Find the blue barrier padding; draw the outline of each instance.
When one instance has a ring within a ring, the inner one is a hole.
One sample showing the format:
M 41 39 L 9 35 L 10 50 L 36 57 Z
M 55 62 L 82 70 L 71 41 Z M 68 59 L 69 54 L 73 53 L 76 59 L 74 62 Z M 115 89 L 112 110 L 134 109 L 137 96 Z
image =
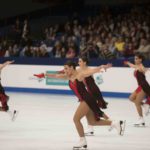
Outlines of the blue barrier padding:
M 10 87 L 5 87 L 5 90 L 9 92 L 20 92 L 35 93 L 39 93 L 43 94 L 41 93 L 50 94 L 62 94 L 69 95 L 73 95 L 73 92 L 69 90 L 63 90 L 49 89 L 44 89 L 30 88 L 24 88 Z
M 131 93 L 127 93 L 117 92 L 102 92 L 102 94 L 104 97 L 108 97 L 119 98 L 128 98 L 129 97 Z
M 1 57 L 0 62 L 1 63 L 5 62 L 3 61 L 11 60 L 15 60 L 14 64 L 18 64 L 22 65 L 20 64 L 29 65 L 62 65 L 69 59 L 57 58 L 35 58 L 19 57 L 9 57 L 7 58 Z M 97 66 L 102 64 L 111 63 L 112 63 L 114 67 L 125 67 L 123 63 L 125 61 L 123 60 L 128 60 L 132 62 L 133 62 L 134 59 L 132 58 L 127 59 L 123 58 L 119 58 L 121 59 L 107 60 L 95 59 L 91 59 L 90 61 L 90 64 L 89 65 L 93 66 Z M 145 61 L 144 64 L 146 67 L 150 67 L 150 61 Z M 73 60 L 75 62 L 79 61 L 78 60 L 77 58 L 75 59 L 70 59 Z
M 14 87 L 16 88 L 12 87 L 5 87 L 5 90 L 9 92 L 20 92 L 35 93 L 48 94 L 52 94 L 67 95 L 74 95 L 74 93 L 70 90 L 62 90 L 56 89 L 58 90 L 54 89 L 45 89 L 29 88 L 20 88 Z M 105 97 L 120 98 L 128 98 L 130 94 L 130 93 L 113 92 L 102 92 L 102 95 Z

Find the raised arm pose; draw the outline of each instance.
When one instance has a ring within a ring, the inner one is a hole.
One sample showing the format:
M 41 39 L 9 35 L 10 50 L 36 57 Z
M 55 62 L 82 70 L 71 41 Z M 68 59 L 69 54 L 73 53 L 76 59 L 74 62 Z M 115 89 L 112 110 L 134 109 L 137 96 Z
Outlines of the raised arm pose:
M 73 120 L 80 138 L 80 139 L 79 143 L 75 146 L 74 145 L 73 149 L 80 149 L 87 148 L 87 144 L 84 132 L 83 126 L 81 120 L 85 116 L 90 124 L 90 125 L 97 126 L 111 126 L 117 129 L 118 132 L 121 136 L 123 133 L 124 125 L 124 121 L 115 121 L 113 122 L 109 120 L 105 120 L 101 119 L 100 120 L 96 120 L 94 114 L 95 113 L 100 116 L 101 116 L 101 112 L 97 104 L 93 99 L 95 99 L 88 92 L 85 87 L 84 83 L 83 83 L 85 78 L 92 75 L 97 72 L 101 71 L 102 68 L 106 69 L 110 67 L 110 65 L 99 66 L 88 70 L 83 72 L 82 70 L 81 72 L 76 70 L 76 64 L 70 61 L 64 65 L 64 73 L 62 74 L 46 74 L 47 77 L 56 78 L 60 78 L 69 80 L 69 87 L 72 89 L 79 100 L 79 105 L 74 115 Z M 91 108 L 95 107 L 94 108 L 94 109 Z
M 131 94 L 129 98 L 135 105 L 139 116 L 139 120 L 134 124 L 137 126 L 144 126 L 145 124 L 145 122 L 143 118 L 142 105 L 143 103 L 142 102 L 145 97 L 146 96 L 147 96 L 147 100 L 145 104 L 144 103 L 145 112 L 146 116 L 148 114 L 150 102 L 150 86 L 147 81 L 145 75 L 145 73 L 148 69 L 144 67 L 143 63 L 142 63 L 144 58 L 143 57 L 140 53 L 137 53 L 134 58 L 134 60 L 135 64 L 132 63 L 128 61 L 127 61 L 124 63 L 130 67 L 135 69 L 134 74 L 135 77 L 137 81 L 138 85 L 137 89 Z
M 94 79 L 93 76 L 89 76 L 85 78 L 84 79 L 84 83 L 87 88 L 87 89 L 90 94 L 91 95 L 92 95 L 98 104 L 98 105 L 101 109 L 105 109 L 107 108 L 107 104 L 108 104 L 103 98 L 102 94 L 99 88 L 96 84 Z M 82 72 L 83 70 L 83 72 L 89 70 L 90 68 L 89 66 L 88 68 L 89 59 L 88 61 L 87 57 L 83 56 L 79 58 L 78 61 L 79 67 L 78 71 Z M 94 131 L 93 126 L 88 123 L 88 129 L 86 133 L 88 135 L 93 135 L 94 133 Z M 104 112 L 102 117 L 105 119 L 109 119 L 109 118 Z

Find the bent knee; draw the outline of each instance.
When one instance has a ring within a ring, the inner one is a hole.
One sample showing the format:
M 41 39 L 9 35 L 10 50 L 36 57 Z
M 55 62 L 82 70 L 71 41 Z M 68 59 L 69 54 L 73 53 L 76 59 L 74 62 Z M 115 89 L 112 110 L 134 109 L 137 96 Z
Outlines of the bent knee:
M 95 126 L 98 121 L 95 119 L 93 120 L 88 120 L 88 122 L 90 125 Z
M 73 122 L 76 123 L 80 122 L 81 118 L 80 118 L 76 116 L 73 117 Z
M 129 96 L 129 100 L 132 102 L 136 101 L 135 100 L 135 98 L 131 96 Z
M 96 125 L 96 121 L 93 121 L 88 123 L 91 125 L 94 126 Z
M 141 101 L 137 101 L 137 99 L 134 103 L 136 104 L 134 105 L 141 105 Z

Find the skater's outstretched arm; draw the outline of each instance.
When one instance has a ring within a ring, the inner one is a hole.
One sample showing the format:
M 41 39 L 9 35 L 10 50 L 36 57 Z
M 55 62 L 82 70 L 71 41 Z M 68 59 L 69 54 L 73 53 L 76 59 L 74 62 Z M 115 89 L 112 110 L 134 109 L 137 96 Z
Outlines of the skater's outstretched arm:
M 90 68 L 85 71 L 81 73 L 81 76 L 84 78 L 92 75 L 99 72 L 102 72 L 103 68 L 105 71 L 109 68 L 112 67 L 112 64 L 105 64 L 107 65 L 102 65 L 95 68 Z
M 124 61 L 124 65 L 126 65 L 132 68 L 136 68 L 136 65 L 128 61 Z
M 51 78 L 63 79 L 67 79 L 67 77 L 64 73 L 58 74 L 54 74 L 46 73 L 45 76 Z
M 0 64 L 0 70 L 1 70 L 6 66 L 13 63 L 15 61 L 7 61 L 2 64 Z
M 139 70 L 139 71 L 144 73 L 150 69 L 146 68 L 145 68 L 143 64 L 137 65 L 134 64 L 128 61 L 125 61 L 124 64 L 129 66 L 129 67 L 137 69 L 135 70 Z
M 42 73 L 38 74 L 34 74 L 34 76 L 36 76 L 38 78 L 46 78 L 44 77 L 52 78 L 65 79 L 67 78 L 63 70 L 56 72 L 55 74 L 47 73 L 46 74 Z

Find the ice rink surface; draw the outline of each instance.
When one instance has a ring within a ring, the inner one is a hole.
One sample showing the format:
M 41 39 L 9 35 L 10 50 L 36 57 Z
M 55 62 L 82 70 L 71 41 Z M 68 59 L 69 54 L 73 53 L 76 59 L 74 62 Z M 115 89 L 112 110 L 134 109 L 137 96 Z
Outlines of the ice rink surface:
M 6 113 L 0 111 L 0 150 L 72 150 L 72 147 L 77 143 L 79 139 L 73 121 L 73 116 L 76 109 L 79 103 L 75 96 L 70 96 L 58 95 L 38 94 L 16 93 L 7 93 L 10 97 L 9 103 L 10 109 L 15 109 L 19 110 L 18 116 L 14 122 L 11 121 L 10 116 Z M 115 130 L 108 132 L 108 126 L 103 126 L 95 127 L 95 136 L 87 136 L 88 150 L 150 150 L 150 115 L 145 117 L 146 127 L 134 127 L 133 124 L 137 121 L 138 117 L 133 104 L 126 99 L 104 98 L 109 103 L 108 108 L 105 112 L 114 120 L 122 119 L 126 121 L 126 128 L 124 136 L 119 136 Z M 86 119 L 83 119 L 84 128 L 87 129 L 87 124 Z

